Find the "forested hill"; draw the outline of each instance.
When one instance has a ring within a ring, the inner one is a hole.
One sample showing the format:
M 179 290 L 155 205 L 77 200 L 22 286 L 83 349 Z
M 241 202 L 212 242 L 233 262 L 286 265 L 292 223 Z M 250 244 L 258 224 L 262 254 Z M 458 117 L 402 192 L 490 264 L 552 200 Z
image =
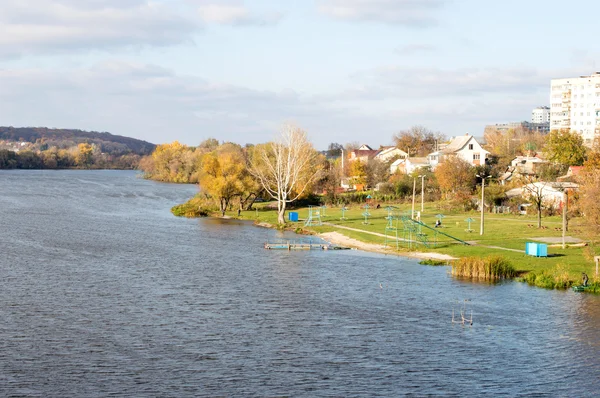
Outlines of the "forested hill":
M 148 155 L 154 151 L 156 145 L 149 142 L 127 137 L 112 134 L 105 132 L 91 132 L 73 129 L 52 129 L 44 127 L 23 127 L 19 128 L 11 127 L 0 127 L 0 140 L 7 141 L 36 143 L 42 144 L 46 147 L 68 148 L 81 143 L 96 144 L 102 152 L 108 153 L 116 155 L 130 153 L 141 155 Z

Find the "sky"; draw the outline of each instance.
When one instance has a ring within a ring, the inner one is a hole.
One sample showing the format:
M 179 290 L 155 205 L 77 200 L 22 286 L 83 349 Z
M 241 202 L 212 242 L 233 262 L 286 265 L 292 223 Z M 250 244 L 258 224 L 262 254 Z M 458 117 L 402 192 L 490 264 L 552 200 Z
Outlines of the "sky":
M 326 149 L 329 143 L 363 142 L 373 147 L 392 144 L 393 134 L 419 124 L 450 137 L 467 133 L 480 137 L 486 124 L 529 120 L 533 107 L 549 105 L 550 79 L 587 75 L 600 69 L 600 46 L 597 19 L 600 14 L 600 2 L 589 0 L 554 1 L 524 0 L 152 0 L 0 0 L 0 125 L 19 127 L 38 126 L 103 131 L 159 143 L 177 141 L 194 146 L 208 138 L 240 143 L 261 143 L 274 139 L 283 125 L 292 123 L 304 129 L 317 149 Z

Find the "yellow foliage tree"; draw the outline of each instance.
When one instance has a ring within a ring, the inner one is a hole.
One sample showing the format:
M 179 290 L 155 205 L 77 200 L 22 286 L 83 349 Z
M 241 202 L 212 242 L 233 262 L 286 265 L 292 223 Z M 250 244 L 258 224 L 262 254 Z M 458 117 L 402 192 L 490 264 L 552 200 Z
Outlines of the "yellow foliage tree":
M 171 143 L 163 144 L 157 146 L 151 156 L 152 162 L 145 160 L 142 164 L 143 170 L 153 179 L 164 181 L 180 183 L 187 183 L 192 182 L 191 177 L 195 170 L 196 163 L 192 148 L 175 141 Z
M 199 184 L 203 192 L 213 198 L 219 204 L 219 209 L 223 215 L 234 197 L 238 197 L 242 198 L 245 192 L 252 189 L 255 185 L 254 180 L 250 176 L 244 154 L 239 146 L 232 144 L 223 144 L 213 151 L 202 156 L 202 164 L 199 179 Z
M 89 168 L 93 162 L 93 148 L 91 144 L 85 143 L 80 143 L 77 148 L 78 150 L 76 157 L 76 164 L 80 167 L 85 168 Z

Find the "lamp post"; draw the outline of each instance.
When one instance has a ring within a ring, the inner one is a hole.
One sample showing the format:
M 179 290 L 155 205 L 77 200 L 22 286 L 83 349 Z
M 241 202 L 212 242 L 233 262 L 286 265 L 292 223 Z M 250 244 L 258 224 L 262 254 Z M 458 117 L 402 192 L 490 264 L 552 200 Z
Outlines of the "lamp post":
M 415 201 L 416 183 L 416 179 L 417 178 L 413 177 L 413 187 L 412 202 L 412 206 L 411 219 L 414 219 L 415 205 Z
M 481 214 L 480 231 L 480 235 L 484 235 L 484 195 L 485 179 L 491 176 L 487 175 L 476 175 L 476 177 L 478 177 L 482 179 L 482 187 L 481 208 Z
M 424 178 L 427 176 L 423 175 L 419 175 L 418 178 L 419 176 L 422 180 L 421 188 L 421 213 L 425 212 L 424 211 Z

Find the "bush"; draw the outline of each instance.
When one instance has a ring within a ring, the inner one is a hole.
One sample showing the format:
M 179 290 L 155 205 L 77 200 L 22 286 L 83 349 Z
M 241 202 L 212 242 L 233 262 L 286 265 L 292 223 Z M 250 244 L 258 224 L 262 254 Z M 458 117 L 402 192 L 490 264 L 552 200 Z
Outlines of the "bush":
M 204 196 L 199 194 L 194 197 L 183 204 L 172 207 L 171 211 L 175 216 L 192 218 L 205 217 L 209 215 L 211 211 L 215 211 L 217 210 L 213 202 L 209 199 Z
M 439 260 L 431 259 L 427 259 L 419 262 L 419 264 L 423 265 L 438 266 L 445 266 L 450 265 L 448 261 L 446 260 Z
M 548 289 L 567 289 L 576 284 L 573 280 L 571 280 L 568 273 L 563 265 L 560 264 L 548 271 L 543 271 L 537 275 L 535 272 L 530 272 L 523 277 L 523 281 L 529 284 L 529 285 Z

